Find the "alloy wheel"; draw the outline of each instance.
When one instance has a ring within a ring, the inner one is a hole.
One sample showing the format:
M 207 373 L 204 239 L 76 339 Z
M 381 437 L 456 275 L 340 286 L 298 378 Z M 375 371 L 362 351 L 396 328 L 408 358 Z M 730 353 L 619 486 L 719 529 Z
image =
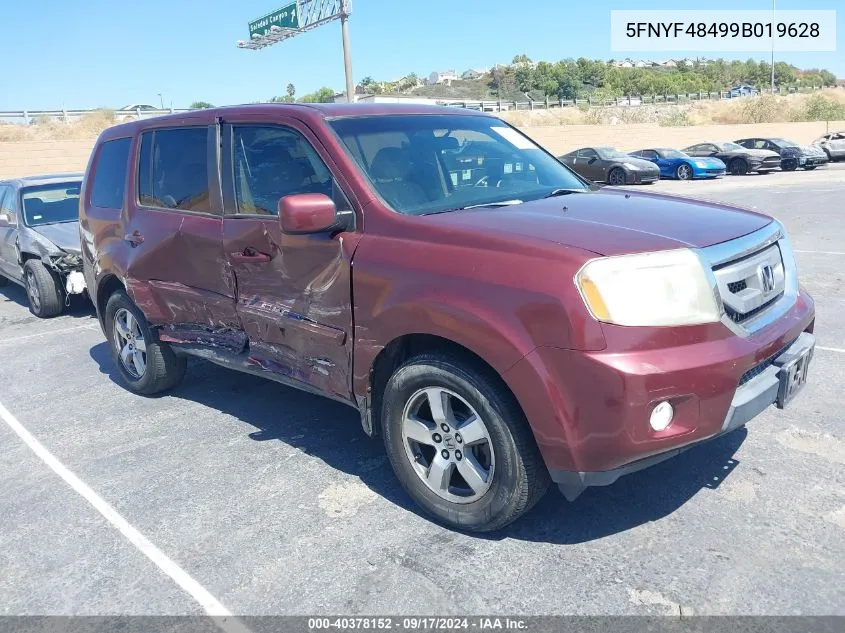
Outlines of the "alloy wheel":
M 430 490 L 443 499 L 455 503 L 470 503 L 477 500 L 487 492 L 493 482 L 495 459 L 491 436 L 483 420 L 469 403 L 455 392 L 441 387 L 431 387 L 417 391 L 411 396 L 404 407 L 402 422 L 402 440 L 406 455 L 418 477 Z
M 146 369 L 146 342 L 137 319 L 130 311 L 124 308 L 120 308 L 115 312 L 113 328 L 114 334 L 114 345 L 121 363 L 125 370 L 134 378 L 138 379 L 144 376 Z
M 29 302 L 35 312 L 38 313 L 41 307 L 41 296 L 34 273 L 30 270 L 27 270 L 25 284 Z
M 615 186 L 620 186 L 625 184 L 625 176 L 622 170 L 617 168 L 612 171 L 609 176 L 609 184 Z
M 684 163 L 679 165 L 677 171 L 677 176 L 679 180 L 690 180 L 692 177 L 692 169 L 688 164 Z

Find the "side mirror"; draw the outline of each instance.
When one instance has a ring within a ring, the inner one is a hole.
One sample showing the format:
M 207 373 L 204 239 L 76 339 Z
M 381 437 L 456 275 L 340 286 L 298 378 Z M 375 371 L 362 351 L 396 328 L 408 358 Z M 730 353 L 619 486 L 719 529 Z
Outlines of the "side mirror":
M 588 164 L 591 164 L 597 161 L 597 158 L 595 157 L 591 157 L 588 162 Z
M 309 234 L 326 232 L 338 227 L 338 216 L 336 206 L 332 199 L 323 194 L 313 193 L 305 193 L 286 196 L 281 198 L 278 203 L 279 219 L 282 231 L 287 234 Z

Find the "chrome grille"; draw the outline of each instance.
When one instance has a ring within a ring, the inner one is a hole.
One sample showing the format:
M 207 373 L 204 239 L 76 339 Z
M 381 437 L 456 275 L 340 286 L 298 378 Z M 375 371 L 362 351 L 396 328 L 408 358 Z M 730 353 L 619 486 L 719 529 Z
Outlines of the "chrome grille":
M 738 324 L 753 318 L 755 316 L 763 312 L 775 302 L 781 298 L 782 294 L 775 297 L 768 302 L 746 313 L 740 313 L 728 307 L 725 309 L 727 315 L 733 322 Z
M 786 276 L 779 244 L 775 243 L 763 247 L 759 250 L 714 267 L 713 271 L 728 318 L 735 323 L 740 324 L 750 320 L 764 312 L 784 294 Z

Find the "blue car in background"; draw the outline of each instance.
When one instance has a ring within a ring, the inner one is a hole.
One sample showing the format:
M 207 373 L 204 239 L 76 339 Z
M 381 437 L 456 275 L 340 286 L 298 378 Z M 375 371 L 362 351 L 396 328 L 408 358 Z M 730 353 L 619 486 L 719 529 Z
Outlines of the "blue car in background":
M 672 178 L 680 180 L 690 180 L 700 178 L 713 178 L 724 176 L 726 172 L 726 164 L 719 159 L 710 157 L 692 157 L 679 150 L 666 148 L 651 148 L 630 152 L 630 155 L 650 161 L 658 166 L 661 178 Z

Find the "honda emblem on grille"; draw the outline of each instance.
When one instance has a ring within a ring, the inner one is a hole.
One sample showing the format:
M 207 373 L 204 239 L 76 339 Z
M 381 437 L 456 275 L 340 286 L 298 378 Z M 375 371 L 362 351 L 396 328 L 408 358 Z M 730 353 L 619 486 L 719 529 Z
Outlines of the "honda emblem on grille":
M 764 294 L 769 294 L 775 289 L 775 282 L 774 271 L 771 265 L 767 264 L 762 264 L 758 270 L 758 274 L 760 281 L 762 290 Z

